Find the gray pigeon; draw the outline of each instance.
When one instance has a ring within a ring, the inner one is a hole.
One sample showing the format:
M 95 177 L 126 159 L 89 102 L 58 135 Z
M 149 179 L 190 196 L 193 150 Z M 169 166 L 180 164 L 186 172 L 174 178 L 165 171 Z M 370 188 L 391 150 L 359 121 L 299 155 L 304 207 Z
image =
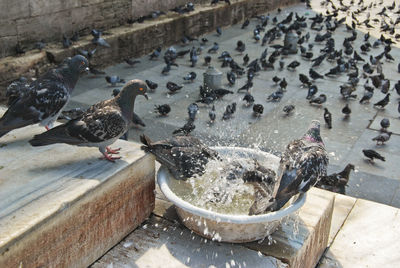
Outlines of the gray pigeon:
M 89 70 L 87 59 L 81 55 L 77 55 L 72 58 L 68 58 L 58 67 L 49 71 L 26 87 L 26 92 L 16 99 L 12 103 L 6 112 L 0 120 L 0 137 L 15 129 L 38 123 L 47 129 L 51 128 L 53 124 L 61 112 L 68 102 L 71 94 L 78 80 L 80 74 Z
M 93 105 L 80 117 L 76 119 L 67 122 L 39 135 L 35 135 L 33 139 L 28 142 L 33 146 L 42 146 L 59 143 L 64 143 L 72 145 L 92 147 L 98 147 L 104 158 L 112 162 L 121 157 L 115 157 L 111 154 L 117 154 L 119 149 L 113 150 L 107 146 L 112 144 L 128 130 L 129 126 L 133 119 L 134 102 L 137 95 L 144 95 L 147 99 L 147 87 L 146 83 L 140 80 L 131 80 L 126 84 L 118 95 L 112 99 L 103 101 Z
M 315 184 L 319 181 L 322 176 L 326 176 L 328 163 L 329 163 L 328 155 L 325 149 L 325 146 L 320 135 L 320 125 L 319 121 L 314 120 L 305 134 L 301 139 L 297 139 L 291 142 L 287 145 L 286 150 L 282 155 L 278 172 L 278 179 L 273 194 L 273 198 L 269 200 L 265 200 L 265 206 L 259 206 L 259 211 L 253 212 L 256 214 L 260 214 L 266 211 L 275 211 L 280 209 L 294 195 L 298 193 L 303 193 L 307 191 Z

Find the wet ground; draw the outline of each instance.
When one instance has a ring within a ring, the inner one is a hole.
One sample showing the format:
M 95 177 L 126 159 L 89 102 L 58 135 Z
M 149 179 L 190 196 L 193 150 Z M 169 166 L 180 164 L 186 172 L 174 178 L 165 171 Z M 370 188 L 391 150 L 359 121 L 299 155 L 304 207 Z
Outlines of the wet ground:
M 398 96 L 392 88 L 399 78 L 397 67 L 400 57 L 400 49 L 393 44 L 391 54 L 397 61 L 390 62 L 383 59 L 383 74 L 391 81 L 391 100 L 384 110 L 375 109 L 372 104 L 382 99 L 386 95 L 376 89 L 370 104 L 359 104 L 359 100 L 364 92 L 363 85 L 365 81 L 362 77 L 355 93 L 359 96 L 355 100 L 344 100 L 339 93 L 339 86 L 347 81 L 346 74 L 317 80 L 318 94 L 323 93 L 327 95 L 327 102 L 320 106 L 311 106 L 306 99 L 307 89 L 302 87 L 298 77 L 300 73 L 308 74 L 312 62 L 301 59 L 300 54 L 283 57 L 286 65 L 296 59 L 302 64 L 294 71 L 280 70 L 277 61 L 273 71 L 261 71 L 254 79 L 254 85 L 250 92 L 255 98 L 255 102 L 264 105 L 264 112 L 260 118 L 253 117 L 252 109 L 244 106 L 243 98 L 244 92 L 236 93 L 237 89 L 246 84 L 246 76 L 238 79 L 235 85 L 230 87 L 225 75 L 230 69 L 221 67 L 221 62 L 216 58 L 224 51 L 228 51 L 238 63 L 242 63 L 244 54 L 249 54 L 250 61 L 260 56 L 265 48 L 252 39 L 254 26 L 260 22 L 254 18 L 246 29 L 241 29 L 241 24 L 222 29 L 223 33 L 220 37 L 214 32 L 204 36 L 209 40 L 195 68 L 191 68 L 188 56 L 177 60 L 179 67 L 173 67 L 168 76 L 160 74 L 165 64 L 162 59 L 150 61 L 148 55 L 140 58 L 141 63 L 133 67 L 123 63 L 104 69 L 109 75 L 118 75 L 125 79 L 150 79 L 159 85 L 154 93 L 149 93 L 150 101 L 138 97 L 135 106 L 135 111 L 147 125 L 143 128 L 132 128 L 128 138 L 138 142 L 140 134 L 144 133 L 155 140 L 169 137 L 174 130 L 182 126 L 188 118 L 187 106 L 199 98 L 199 87 L 203 81 L 203 74 L 207 67 L 203 66 L 204 56 L 210 55 L 212 59 L 211 64 L 223 72 L 222 86 L 234 92 L 215 102 L 217 121 L 210 126 L 208 115 L 211 106 L 199 103 L 200 111 L 195 121 L 196 128 L 192 134 L 199 137 L 210 145 L 227 145 L 255 147 L 278 154 L 283 151 L 287 143 L 303 134 L 311 120 L 318 119 L 322 124 L 322 136 L 330 156 L 329 172 L 339 172 L 350 162 L 357 167 L 351 174 L 347 195 L 363 198 L 394 206 L 400 207 L 400 178 L 399 174 L 400 152 L 400 122 L 397 110 Z M 86 107 L 101 100 L 110 98 L 113 88 L 105 82 L 104 76 L 87 76 L 79 80 L 69 107 Z M 271 19 L 276 15 L 280 21 L 292 11 L 302 16 L 310 17 L 323 10 L 318 1 L 314 1 L 313 10 L 307 8 L 302 4 L 284 9 L 280 14 L 270 12 Z M 391 123 L 389 130 L 394 133 L 386 145 L 377 145 L 371 139 L 379 134 L 379 122 L 384 117 L 389 118 Z M 266 102 L 267 96 L 278 89 L 272 80 L 274 76 L 285 77 L 288 83 L 287 90 L 280 102 Z M 333 33 L 337 49 L 341 48 L 345 36 L 350 38 L 351 34 L 343 24 Z M 362 153 L 362 149 L 373 149 L 385 156 L 386 162 L 376 160 L 374 165 L 366 159 Z M 225 121 L 221 119 L 226 106 L 233 102 L 237 102 L 237 110 L 232 119 Z M 154 106 L 168 103 L 172 109 L 168 116 L 162 117 L 153 112 Z M 173 95 L 169 95 L 165 85 L 168 80 L 183 85 L 183 90 Z M 333 117 L 333 128 L 329 129 L 325 126 L 323 117 L 324 107 L 329 109 Z M 324 46 L 313 42 L 316 31 L 305 29 L 303 35 L 308 31 L 312 34 L 309 42 L 314 44 L 312 51 L 316 57 Z M 333 63 L 325 61 L 314 70 L 323 74 L 333 67 Z M 362 27 L 357 31 L 358 37 L 353 45 L 358 51 L 366 31 Z M 184 83 L 183 76 L 192 71 L 197 72 L 197 79 L 192 83 Z M 294 113 L 288 116 L 283 115 L 282 108 L 290 103 L 296 106 Z M 243 55 L 234 50 L 239 39 L 246 43 L 246 50 Z M 214 41 L 219 43 L 221 49 L 215 54 L 206 53 Z M 345 118 L 341 111 L 347 102 L 352 110 L 350 118 Z M 179 51 L 200 45 L 195 40 L 192 45 L 183 46 L 179 44 L 173 46 Z M 380 34 L 379 30 L 372 30 L 370 41 L 372 44 Z M 371 50 L 370 54 L 376 56 L 384 50 L 383 46 Z M 277 40 L 272 44 L 283 44 L 283 38 Z M 274 49 L 268 47 L 268 57 Z M 361 74 L 363 63 L 358 63 Z M 369 54 L 361 56 L 368 60 Z

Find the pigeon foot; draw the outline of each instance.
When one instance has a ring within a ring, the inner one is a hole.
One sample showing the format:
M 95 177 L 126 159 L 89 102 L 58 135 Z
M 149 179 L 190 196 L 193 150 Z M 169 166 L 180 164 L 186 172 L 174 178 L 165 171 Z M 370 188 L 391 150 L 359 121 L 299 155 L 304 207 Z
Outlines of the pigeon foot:
M 110 147 L 106 147 L 106 150 L 108 154 L 119 154 L 119 152 L 121 149 L 122 148 L 111 149 Z
M 109 161 L 114 163 L 115 161 L 116 160 L 121 158 L 121 156 L 117 156 L 115 157 L 110 155 L 106 153 L 104 153 L 102 158 L 101 156 L 100 159 L 105 159 Z

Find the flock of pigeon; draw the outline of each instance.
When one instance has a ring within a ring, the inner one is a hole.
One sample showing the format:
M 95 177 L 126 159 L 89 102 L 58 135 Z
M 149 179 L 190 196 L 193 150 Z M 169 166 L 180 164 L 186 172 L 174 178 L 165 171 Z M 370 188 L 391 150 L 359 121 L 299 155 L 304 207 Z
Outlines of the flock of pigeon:
M 148 137 L 142 136 L 143 149 L 156 155 L 157 159 L 177 175 L 185 177 L 191 174 L 201 173 L 209 157 L 216 157 L 211 151 L 189 134 L 195 129 L 196 114 L 199 110 L 199 104 L 206 104 L 209 108 L 210 127 L 217 118 L 214 102 L 228 94 L 239 94 L 244 91 L 243 102 L 252 109 L 254 116 L 259 117 L 264 113 L 264 105 L 252 95 L 254 80 L 261 72 L 288 69 L 294 73 L 303 70 L 303 60 L 312 65 L 307 74 L 298 73 L 301 86 L 309 89 L 306 98 L 310 105 L 323 105 L 327 100 L 327 95 L 319 92 L 316 81 L 326 77 L 346 75 L 349 81 L 340 86 L 339 92 L 346 101 L 357 98 L 356 89 L 363 79 L 365 92 L 358 102 L 365 106 L 372 98 L 376 89 L 386 95 L 373 106 L 383 110 L 389 102 L 392 88 L 382 69 L 383 62 L 395 60 L 390 53 L 392 44 L 400 38 L 395 26 L 400 23 L 400 5 L 385 6 L 377 1 L 367 4 L 360 0 L 355 11 L 350 11 L 350 7 L 355 5 L 353 0 L 347 5 L 342 0 L 337 7 L 331 0 L 321 2 L 326 8 L 326 14 L 318 14 L 308 18 L 292 12 L 282 20 L 267 14 L 246 19 L 240 28 L 244 30 L 250 27 L 251 19 L 258 22 L 252 33 L 252 40 L 239 40 L 235 50 L 243 55 L 246 51 L 246 42 L 255 42 L 262 48 L 260 57 L 251 59 L 247 53 L 243 57 L 243 62 L 239 62 L 227 51 L 217 54 L 222 49 L 216 41 L 205 51 L 209 41 L 205 38 L 198 39 L 185 34 L 182 38 L 182 45 L 198 43 L 190 49 L 178 51 L 172 46 L 162 54 L 162 48 L 158 47 L 148 57 L 154 61 L 163 56 L 165 64 L 160 75 L 167 75 L 178 66 L 176 60 L 187 56 L 192 68 L 196 66 L 202 54 L 206 67 L 213 61 L 221 61 L 221 68 L 229 68 L 225 76 L 232 87 L 241 77 L 247 78 L 245 84 L 239 88 L 237 93 L 225 88 L 212 89 L 206 86 L 200 86 L 198 99 L 188 106 L 188 120 L 183 126 L 172 133 L 177 137 L 153 144 Z M 135 98 L 139 95 L 147 96 L 147 92 L 154 92 L 158 87 L 158 83 L 149 79 L 145 81 L 138 80 L 126 81 L 118 76 L 109 76 L 91 66 L 90 61 L 99 47 L 110 48 L 100 30 L 92 29 L 93 44 L 97 47 L 90 51 L 79 50 L 79 55 L 67 59 L 60 65 L 30 83 L 23 77 L 7 87 L 8 109 L 0 120 L 0 138 L 12 130 L 37 123 L 46 127 L 47 131 L 29 141 L 32 146 L 42 146 L 57 143 L 64 143 L 72 145 L 98 147 L 106 160 L 115 161 L 119 150 L 108 147 L 126 133 L 132 124 L 146 126 L 134 111 Z M 320 124 L 314 121 L 305 136 L 290 143 L 282 157 L 274 195 L 255 210 L 255 214 L 278 209 L 294 194 L 307 191 L 312 185 L 343 193 L 354 165 L 349 164 L 342 172 L 326 176 L 328 158 L 319 132 Z M 124 84 L 123 88 L 112 92 L 113 98 L 93 105 L 86 110 L 63 111 L 68 102 L 80 74 L 89 70 L 94 75 L 105 75 L 105 81 L 111 85 Z M 288 92 L 288 81 L 283 77 L 278 77 L 279 72 L 271 79 L 279 88 L 266 98 L 266 102 L 279 102 Z M 302 62 L 293 60 L 286 64 L 285 60 L 299 52 L 278 41 L 285 35 L 291 33 L 296 35 Z M 360 25 L 370 28 L 379 23 L 383 33 L 379 39 L 372 42 L 368 33 L 361 37 L 356 30 Z M 372 140 L 382 145 L 391 138 L 389 119 L 384 118 L 381 123 L 381 134 Z M 337 44 L 332 35 L 338 27 L 345 27 L 349 33 L 342 44 Z M 221 120 L 230 120 L 236 111 L 237 103 L 233 102 L 226 106 Z M 154 111 L 162 116 L 167 116 L 171 109 L 168 103 L 154 106 Z M 166 87 L 170 94 L 178 94 L 182 86 L 168 80 Z M 366 149 L 362 151 L 367 158 L 385 160 L 379 153 L 371 149 Z M 192 12 L 195 7 L 191 2 L 173 11 L 180 13 Z M 325 74 L 318 72 L 318 66 L 325 61 L 330 62 L 332 68 Z M 332 113 L 324 107 L 324 121 L 332 129 Z M 369 10 L 378 5 L 383 7 L 376 18 L 370 20 Z M 140 23 L 147 19 L 157 18 L 163 12 L 154 12 L 131 23 Z M 184 81 L 193 82 L 198 76 L 193 70 L 184 77 Z M 68 48 L 77 37 L 63 37 L 63 46 Z M 52 128 L 53 124 L 61 114 L 68 122 Z M 347 103 L 341 110 L 345 118 L 351 116 L 351 109 Z M 290 103 L 282 109 L 289 116 L 296 108 Z M 363 42 L 360 48 L 353 47 L 354 40 L 362 38 Z M 126 58 L 127 65 L 134 66 L 141 62 Z M 393 87 L 400 96 L 400 79 Z M 361 22 L 357 17 L 365 12 L 367 19 Z M 351 13 L 351 24 L 346 24 L 347 13 Z M 391 12 L 397 15 L 395 22 L 386 12 Z M 217 36 L 222 36 L 222 29 L 218 27 L 216 31 Z M 379 51 L 378 55 L 367 55 L 372 50 Z M 314 45 L 319 44 L 324 47 L 318 51 Z M 261 183 L 265 180 L 261 177 L 254 179 Z M 188 158 L 196 162 L 189 165 Z M 213 0 L 212 5 L 220 2 Z M 217 60 L 212 56 L 218 54 Z

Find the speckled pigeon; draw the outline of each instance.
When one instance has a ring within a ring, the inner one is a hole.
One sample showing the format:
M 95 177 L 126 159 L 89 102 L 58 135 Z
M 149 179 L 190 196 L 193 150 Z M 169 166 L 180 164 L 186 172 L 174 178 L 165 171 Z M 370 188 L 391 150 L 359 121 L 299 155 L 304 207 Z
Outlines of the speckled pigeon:
M 327 168 L 329 161 L 327 153 L 324 144 L 320 135 L 320 125 L 319 121 L 313 120 L 306 134 L 301 139 L 297 139 L 291 142 L 287 145 L 286 150 L 282 155 L 278 172 L 278 180 L 274 190 L 273 198 L 266 202 L 265 211 L 274 211 L 278 210 L 294 195 L 298 193 L 303 193 L 309 190 L 322 176 L 326 176 Z
M 14 100 L 6 112 L 0 120 L 0 137 L 13 130 L 19 128 L 38 123 L 47 129 L 51 128 L 54 122 L 68 102 L 71 94 L 78 80 L 80 73 L 88 71 L 88 62 L 86 58 L 78 54 L 72 58 L 68 58 L 58 67 L 47 72 L 29 85 L 21 96 Z
M 112 162 L 121 157 L 114 157 L 110 154 L 117 154 L 119 149 L 113 150 L 107 146 L 112 144 L 128 130 L 129 126 L 133 119 L 134 102 L 137 95 L 142 95 L 146 97 L 147 86 L 146 83 L 140 80 L 131 80 L 126 84 L 118 95 L 112 99 L 103 101 L 93 105 L 79 118 L 67 122 L 39 135 L 35 135 L 33 139 L 28 142 L 33 146 L 41 146 L 59 143 L 64 143 L 72 145 L 94 147 L 98 147 L 104 158 Z

